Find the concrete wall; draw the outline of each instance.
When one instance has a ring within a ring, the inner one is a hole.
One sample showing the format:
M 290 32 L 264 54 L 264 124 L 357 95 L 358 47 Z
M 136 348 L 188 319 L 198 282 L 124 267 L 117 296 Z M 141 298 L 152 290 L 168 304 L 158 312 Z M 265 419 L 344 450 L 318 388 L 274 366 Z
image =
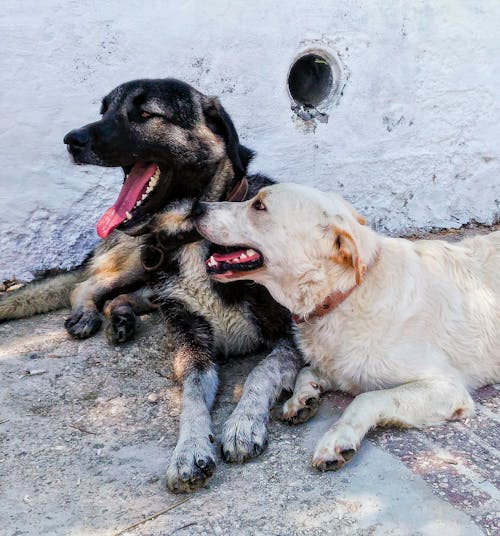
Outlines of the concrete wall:
M 97 241 L 94 229 L 96 221 L 118 192 L 122 175 L 117 171 L 71 165 L 61 139 L 68 130 L 97 118 L 100 99 L 118 83 L 140 77 L 177 77 L 188 81 L 207 94 L 218 94 L 233 118 L 243 141 L 259 152 L 252 168 L 281 179 L 307 183 L 343 192 L 379 229 L 400 233 L 436 227 L 456 227 L 472 220 L 488 224 L 499 218 L 500 180 L 500 39 L 498 35 L 499 0 L 313 1 L 276 2 L 121 0 L 106 1 L 4 0 L 0 17 L 2 48 L 0 71 L 1 82 L 0 251 L 0 277 L 26 277 L 36 269 L 58 266 L 69 267 L 79 262 Z M 345 86 L 339 100 L 325 107 L 329 122 L 305 122 L 293 114 L 287 88 L 287 73 L 296 55 L 309 48 L 319 48 L 339 59 Z

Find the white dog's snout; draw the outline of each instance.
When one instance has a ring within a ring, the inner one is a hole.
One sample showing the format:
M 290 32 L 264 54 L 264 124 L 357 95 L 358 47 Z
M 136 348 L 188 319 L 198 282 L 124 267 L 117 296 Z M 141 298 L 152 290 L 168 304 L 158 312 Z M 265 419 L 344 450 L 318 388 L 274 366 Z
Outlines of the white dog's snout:
M 237 225 L 236 211 L 234 205 L 239 205 L 239 203 L 202 203 L 201 211 L 201 215 L 196 218 L 196 226 L 199 232 L 208 239 L 216 243 L 220 242 L 233 241 L 237 239 L 236 235 Z

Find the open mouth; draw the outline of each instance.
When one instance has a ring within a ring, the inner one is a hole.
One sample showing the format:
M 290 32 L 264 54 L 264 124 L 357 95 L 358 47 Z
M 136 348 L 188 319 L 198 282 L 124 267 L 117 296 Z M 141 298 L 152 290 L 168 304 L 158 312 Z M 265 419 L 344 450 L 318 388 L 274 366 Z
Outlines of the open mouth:
M 144 214 L 149 199 L 158 187 L 161 173 L 157 163 L 139 162 L 133 165 L 126 177 L 118 197 L 114 204 L 109 208 L 106 211 L 97 223 L 97 233 L 101 238 L 105 238 L 116 228 L 122 224 L 130 222 L 137 216 Z
M 251 248 L 238 247 L 226 253 L 213 253 L 208 260 L 205 261 L 207 269 L 207 273 L 211 276 L 217 278 L 224 278 L 237 277 L 239 272 L 249 272 L 261 268 L 264 264 L 261 253 Z

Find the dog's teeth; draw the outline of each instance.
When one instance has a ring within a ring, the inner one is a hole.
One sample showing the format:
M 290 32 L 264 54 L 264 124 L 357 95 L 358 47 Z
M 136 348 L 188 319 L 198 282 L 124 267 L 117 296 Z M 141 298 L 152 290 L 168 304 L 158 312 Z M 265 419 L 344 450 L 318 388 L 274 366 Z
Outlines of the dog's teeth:
M 132 217 L 132 216 L 130 212 L 126 211 L 125 213 L 127 221 L 128 219 L 129 221 Z
M 147 198 L 147 193 L 144 193 L 142 196 L 141 201 L 142 201 Z
M 246 259 L 248 256 L 244 253 L 243 252 L 240 256 L 241 259 Z
M 246 251 L 246 255 L 249 256 L 255 255 L 256 253 L 253 249 L 249 249 L 247 250 Z
M 148 186 L 146 190 L 146 194 L 149 194 L 153 189 L 153 187 L 149 186 Z

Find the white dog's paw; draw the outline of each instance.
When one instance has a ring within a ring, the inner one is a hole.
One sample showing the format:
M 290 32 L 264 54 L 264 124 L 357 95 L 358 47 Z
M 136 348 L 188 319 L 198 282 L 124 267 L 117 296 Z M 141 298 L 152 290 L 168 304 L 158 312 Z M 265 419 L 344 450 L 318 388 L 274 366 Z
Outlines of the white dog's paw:
M 223 427 L 221 436 L 222 452 L 223 459 L 227 462 L 238 463 L 242 463 L 261 454 L 265 449 L 267 445 L 267 420 L 264 416 L 248 414 L 235 411 L 225 423 Z
M 319 407 L 319 397 L 309 392 L 302 395 L 295 395 L 285 402 L 282 414 L 280 418 L 283 421 L 290 424 L 299 424 L 305 422 L 315 415 Z
M 344 425 L 340 425 L 328 431 L 320 440 L 315 450 L 312 461 L 312 465 L 317 469 L 323 471 L 327 471 L 340 469 L 344 464 L 350 461 L 359 448 L 360 440 L 352 427 Z
M 174 450 L 167 472 L 167 486 L 173 493 L 192 492 L 205 485 L 210 476 L 215 472 L 216 467 L 213 450 L 212 438 L 206 437 L 191 437 L 179 442 Z

